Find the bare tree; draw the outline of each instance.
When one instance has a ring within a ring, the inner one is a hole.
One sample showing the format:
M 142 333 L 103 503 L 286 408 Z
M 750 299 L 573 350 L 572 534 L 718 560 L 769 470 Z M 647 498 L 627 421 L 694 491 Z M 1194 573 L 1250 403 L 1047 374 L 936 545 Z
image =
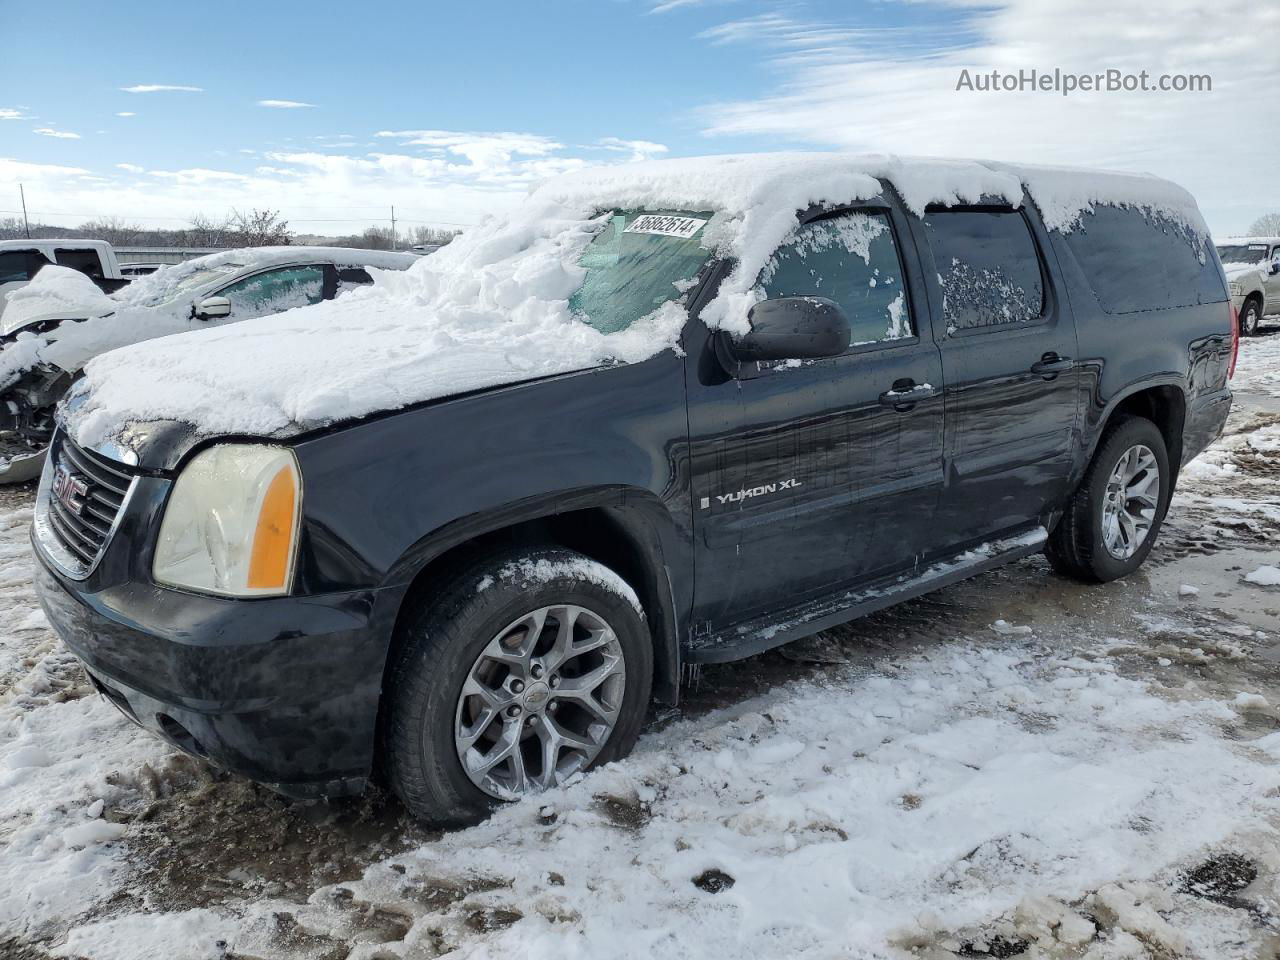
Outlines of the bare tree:
M 444 245 L 448 243 L 461 232 L 456 230 L 436 228 L 428 226 L 416 226 L 411 235 L 411 243 L 419 245 L 433 244 Z
M 233 210 L 230 218 L 240 244 L 246 246 L 266 246 L 287 245 L 291 242 L 292 234 L 288 227 L 288 223 L 279 216 L 279 211 L 255 209 L 247 213 Z
M 136 243 L 144 232 L 140 224 L 129 222 L 120 217 L 103 217 L 84 223 L 78 228 L 78 232 L 89 238 L 103 240 L 116 246 L 126 246 Z
M 1273 212 L 1264 215 L 1255 220 L 1249 229 L 1249 234 L 1257 236 L 1271 236 L 1280 235 L 1280 213 Z
M 393 249 L 394 241 L 394 234 L 390 228 L 373 226 L 366 229 L 361 236 L 362 244 L 366 249 L 383 250 Z
M 198 247 L 219 247 L 231 245 L 233 241 L 232 235 L 233 229 L 230 216 L 225 216 L 220 220 L 215 220 L 202 213 L 196 213 L 190 216 L 188 226 L 183 230 L 175 232 L 172 245 Z

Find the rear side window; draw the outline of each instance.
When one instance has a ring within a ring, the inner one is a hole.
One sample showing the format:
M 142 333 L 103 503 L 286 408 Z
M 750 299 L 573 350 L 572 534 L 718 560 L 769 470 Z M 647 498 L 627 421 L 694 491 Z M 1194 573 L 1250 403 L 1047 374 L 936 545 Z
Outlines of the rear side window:
M 1118 314 L 1226 301 L 1226 288 L 1205 240 L 1178 223 L 1137 208 L 1100 205 L 1082 216 L 1080 224 L 1064 236 L 1068 246 L 1081 267 L 1101 307 L 1108 313 Z
M 947 208 L 927 210 L 924 224 L 943 294 L 943 312 L 948 332 L 986 328 L 996 328 L 1035 320 L 1043 316 L 1045 296 L 1043 274 L 1036 244 L 1024 217 L 1019 211 Z
M 766 299 L 799 296 L 821 297 L 832 300 L 843 309 L 851 324 L 851 345 L 856 346 L 914 336 L 904 288 L 901 266 L 888 215 L 878 212 L 849 212 L 803 224 L 775 254 L 763 270 L 759 281 Z
M 55 256 L 58 264 L 81 272 L 93 278 L 99 278 L 103 276 L 100 257 L 98 251 L 91 249 L 60 248 L 55 250 Z

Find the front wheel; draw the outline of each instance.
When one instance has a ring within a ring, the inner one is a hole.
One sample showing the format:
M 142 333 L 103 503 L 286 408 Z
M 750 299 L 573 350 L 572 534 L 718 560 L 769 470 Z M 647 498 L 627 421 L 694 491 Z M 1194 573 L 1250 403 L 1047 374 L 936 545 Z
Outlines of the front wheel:
M 1262 310 L 1259 302 L 1255 299 L 1249 299 L 1244 305 L 1239 318 L 1240 332 L 1242 336 L 1251 337 L 1257 335 L 1262 320 Z
M 1110 425 L 1077 491 L 1073 495 L 1046 546 L 1046 554 L 1055 570 L 1072 578 L 1092 582 L 1106 582 L 1126 576 L 1138 568 L 1153 548 L 1172 492 L 1172 474 L 1163 435 L 1151 420 L 1127 415 Z
M 483 817 L 498 803 L 561 784 L 576 774 L 626 755 L 633 748 L 645 716 L 652 680 L 652 643 L 638 600 L 629 586 L 612 570 L 580 554 L 557 548 L 538 548 L 499 554 L 466 568 L 404 624 L 384 694 L 388 699 L 383 740 L 384 763 L 391 786 L 417 818 L 437 824 L 467 824 Z

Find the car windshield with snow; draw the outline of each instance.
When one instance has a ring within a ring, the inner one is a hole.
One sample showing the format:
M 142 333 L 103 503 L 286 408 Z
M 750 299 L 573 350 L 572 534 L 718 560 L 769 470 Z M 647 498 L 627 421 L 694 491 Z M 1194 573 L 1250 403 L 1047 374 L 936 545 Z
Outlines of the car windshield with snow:
M 0 484 L 20 482 L 38 476 L 53 427 L 53 409 L 90 359 L 117 347 L 186 331 L 247 320 L 333 299 L 338 294 L 374 282 L 368 268 L 404 270 L 418 259 L 409 254 L 313 247 L 271 247 L 240 249 L 205 256 L 157 270 L 112 293 L 106 295 L 94 279 L 66 266 L 44 265 L 23 287 L 7 294 L 0 347 Z
M 1238 338 L 1224 272 L 1192 197 L 1155 177 L 975 162 L 796 154 L 626 164 L 550 180 L 508 218 L 491 220 L 354 297 L 128 346 L 92 359 L 61 405 L 32 524 L 41 598 L 50 619 L 103 694 L 131 719 L 186 751 L 298 797 L 352 793 L 381 776 L 419 817 L 442 823 L 474 820 L 500 802 L 562 782 L 631 750 L 651 701 L 676 702 L 685 668 L 747 656 L 1040 551 L 1063 576 L 1105 582 L 1135 571 L 1155 544 L 1180 468 L 1222 432 Z

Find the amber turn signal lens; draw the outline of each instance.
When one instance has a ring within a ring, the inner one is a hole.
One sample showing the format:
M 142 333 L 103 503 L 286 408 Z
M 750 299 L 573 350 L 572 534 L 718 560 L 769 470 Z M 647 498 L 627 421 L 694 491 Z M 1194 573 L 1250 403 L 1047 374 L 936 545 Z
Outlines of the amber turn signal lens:
M 247 586 L 252 589 L 282 589 L 287 585 L 294 538 L 294 525 L 296 521 L 297 494 L 296 477 L 294 470 L 287 466 L 281 468 L 269 484 L 261 505 L 252 547 Z

